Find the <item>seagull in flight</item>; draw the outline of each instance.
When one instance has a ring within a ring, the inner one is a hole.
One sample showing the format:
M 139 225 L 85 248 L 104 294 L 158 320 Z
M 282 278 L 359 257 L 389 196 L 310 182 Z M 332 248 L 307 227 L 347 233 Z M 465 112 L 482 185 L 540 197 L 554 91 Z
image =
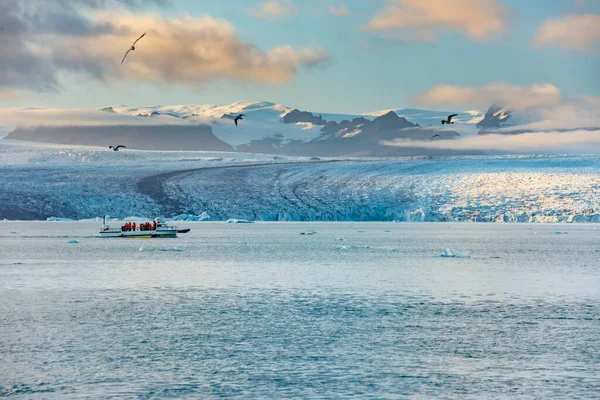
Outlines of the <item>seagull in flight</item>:
M 458 115 L 459 114 L 451 114 L 453 115 L 449 115 L 446 120 L 442 120 L 442 125 L 447 124 L 454 124 L 454 122 L 452 122 L 452 118 Z
M 431 139 L 432 140 L 437 137 L 442 137 L 438 134 L 436 134 L 432 136 Z
M 239 114 L 238 116 L 234 118 L 235 125 L 238 126 L 238 120 L 243 120 L 243 116 L 246 116 L 243 114 Z
M 143 33 L 133 44 L 128 50 L 125 54 L 121 62 L 121 66 L 122 65 L 130 51 L 134 51 L 135 49 L 135 44 L 147 34 L 145 33 Z
M 120 148 L 125 148 L 127 147 L 123 145 L 119 145 L 115 147 L 113 146 L 109 146 L 109 148 L 114 150 L 115 151 L 119 151 Z

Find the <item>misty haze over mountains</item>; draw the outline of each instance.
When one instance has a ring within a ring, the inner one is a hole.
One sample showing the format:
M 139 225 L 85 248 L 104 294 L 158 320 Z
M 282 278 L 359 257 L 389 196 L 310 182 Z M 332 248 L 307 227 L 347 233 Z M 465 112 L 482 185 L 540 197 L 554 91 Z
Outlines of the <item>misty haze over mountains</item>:
M 461 137 L 458 131 L 449 128 L 445 129 L 438 125 L 448 112 L 407 109 L 403 110 L 389 110 L 362 115 L 314 113 L 291 108 L 267 102 L 248 102 L 222 106 L 203 105 L 165 106 L 135 108 L 121 107 L 106 107 L 96 111 L 106 119 L 106 123 L 92 125 L 55 122 L 48 124 L 33 119 L 9 133 L 6 139 L 67 144 L 107 146 L 117 143 L 126 145 L 130 149 L 153 150 L 182 150 L 237 151 L 278 155 L 315 156 L 396 156 L 474 154 L 473 152 L 420 148 L 388 147 L 381 142 L 400 138 L 421 141 L 430 141 L 432 136 L 438 135 L 437 140 Z M 471 127 L 483 117 L 475 111 L 458 114 L 457 122 Z M 241 112 L 247 115 L 237 128 L 233 123 L 233 117 Z
M 453 125 L 441 126 L 441 120 L 454 111 L 434 111 L 414 109 L 394 109 L 362 114 L 339 114 L 310 112 L 268 102 L 239 102 L 228 105 L 184 105 L 141 107 L 111 106 L 99 110 L 63 109 L 19 109 L 16 127 L 7 135 L 6 139 L 62 144 L 104 146 L 123 144 L 129 149 L 160 150 L 232 151 L 286 156 L 347 157 L 374 157 L 475 155 L 489 152 L 514 152 L 525 151 L 518 143 L 506 144 L 502 138 L 529 133 L 539 135 L 565 132 L 569 135 L 551 139 L 571 141 L 582 150 L 591 139 L 596 144 L 595 133 L 600 125 L 592 111 L 589 118 L 555 115 L 552 110 L 511 110 L 499 105 L 491 105 L 485 113 L 474 111 L 458 112 Z M 528 137 L 518 136 L 529 143 L 528 147 L 550 142 L 545 136 Z M 496 135 L 483 145 L 475 139 L 480 136 Z M 240 112 L 245 115 L 237 127 L 232 121 Z

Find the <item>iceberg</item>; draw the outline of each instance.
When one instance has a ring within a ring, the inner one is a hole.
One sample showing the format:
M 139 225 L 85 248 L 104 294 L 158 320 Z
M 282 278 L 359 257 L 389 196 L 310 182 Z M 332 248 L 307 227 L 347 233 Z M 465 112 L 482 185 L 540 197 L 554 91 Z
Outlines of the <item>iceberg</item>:
M 158 248 L 148 248 L 143 246 L 141 247 L 140 247 L 138 251 L 141 252 L 182 252 L 185 250 L 176 247 Z
M 449 249 L 451 248 L 446 248 L 439 257 L 450 258 L 470 258 L 471 256 L 470 252 L 462 252 L 457 250 Z
M 235 219 L 231 218 L 227 220 L 228 225 L 229 224 L 248 224 L 253 222 L 245 219 Z
M 70 222 L 74 221 L 73 219 L 60 217 L 49 217 L 45 220 L 51 222 Z
M 171 218 L 170 219 L 170 220 L 175 221 L 188 221 L 193 222 L 206 221 L 210 221 L 212 218 L 207 212 L 203 212 L 203 213 L 199 215 L 183 214 L 177 215 Z

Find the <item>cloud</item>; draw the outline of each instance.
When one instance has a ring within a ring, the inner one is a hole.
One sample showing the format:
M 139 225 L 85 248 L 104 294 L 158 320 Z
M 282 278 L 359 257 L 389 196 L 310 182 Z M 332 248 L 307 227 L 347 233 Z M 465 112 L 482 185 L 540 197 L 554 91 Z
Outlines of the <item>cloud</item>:
M 346 16 L 350 13 L 348 8 L 343 4 L 337 7 L 332 5 L 331 4 L 328 8 L 329 13 L 333 15 L 340 16 Z
M 315 66 L 327 60 L 329 56 L 324 48 L 294 48 L 284 45 L 263 51 L 251 43 L 243 42 L 229 22 L 205 16 L 196 18 L 187 16 L 169 19 L 149 14 L 133 14 L 123 7 L 147 4 L 163 4 L 164 0 L 85 0 L 78 2 L 71 0 L 31 0 L 27 7 L 18 0 L 2 0 L 0 4 L 0 25 L 5 28 L 0 38 L 0 86 L 9 91 L 29 90 L 39 92 L 60 91 L 60 76 L 75 73 L 97 80 L 110 81 L 125 79 L 145 81 L 158 81 L 186 85 L 198 85 L 213 79 L 279 84 L 290 81 L 300 68 Z M 148 32 L 123 65 L 118 65 L 127 47 L 143 32 Z M 110 11 L 103 7 L 113 6 Z
M 570 15 L 544 21 L 535 35 L 532 43 L 535 47 L 548 46 L 555 46 L 565 49 L 573 49 L 581 51 L 590 51 L 595 49 L 600 43 L 600 15 L 588 14 Z
M 4 125 L 13 127 L 58 126 L 141 126 L 164 125 L 196 125 L 208 122 L 200 119 L 181 119 L 165 115 L 153 117 L 141 117 L 107 112 L 98 110 L 86 109 L 66 109 L 44 108 L 6 108 L 0 110 L 0 120 Z
M 153 16 L 115 15 L 111 13 L 98 17 L 104 21 L 110 21 L 118 27 L 127 27 L 137 33 L 147 30 L 148 34 L 130 55 L 125 63 L 121 66 L 113 60 L 120 60 L 124 51 L 123 44 L 129 44 L 133 39 L 131 34 L 119 34 L 115 32 L 104 37 L 100 45 L 97 39 L 78 38 L 74 43 L 64 42 L 65 46 L 61 50 L 61 56 L 73 64 L 83 63 L 89 71 L 87 64 L 100 65 L 104 76 L 113 77 L 123 76 L 132 79 L 172 82 L 183 84 L 199 84 L 214 79 L 230 79 L 275 84 L 279 84 L 289 81 L 300 67 L 312 67 L 328 60 L 328 53 L 322 48 L 306 48 L 296 49 L 288 45 L 277 47 L 265 52 L 253 45 L 242 42 L 229 22 L 208 17 L 186 17 L 174 19 L 165 19 Z
M 438 149 L 446 149 L 467 151 L 472 150 L 498 152 L 522 153 L 557 152 L 582 153 L 600 152 L 600 130 L 574 130 L 576 131 L 561 132 L 555 131 L 526 133 L 513 135 L 505 135 L 495 134 L 464 137 L 453 140 L 423 141 L 413 141 L 402 139 L 382 142 L 386 146 Z
M 12 100 L 18 97 L 17 93 L 15 91 L 9 90 L 4 89 L 0 88 L 0 101 L 3 101 Z
M 257 8 L 249 10 L 250 14 L 253 16 L 260 18 L 273 20 L 274 19 L 279 19 L 291 15 L 295 14 L 296 10 L 293 5 L 291 0 L 272 0 L 270 1 L 266 1 L 258 5 Z
M 388 0 L 388 5 L 376 15 L 362 29 L 369 32 L 400 31 L 403 35 L 406 41 L 437 41 L 436 32 L 443 31 L 451 31 L 460 32 L 475 40 L 486 40 L 505 31 L 508 25 L 508 18 L 511 13 L 511 9 L 495 0 L 455 0 L 451 2 L 444 0 Z
M 524 109 L 555 106 L 561 103 L 562 97 L 560 90 L 553 85 L 546 83 L 527 86 L 518 86 L 505 83 L 492 83 L 477 87 L 464 87 L 449 85 L 439 85 L 414 97 L 419 104 L 434 106 L 477 108 L 486 108 L 493 104 L 499 104 L 509 109 Z

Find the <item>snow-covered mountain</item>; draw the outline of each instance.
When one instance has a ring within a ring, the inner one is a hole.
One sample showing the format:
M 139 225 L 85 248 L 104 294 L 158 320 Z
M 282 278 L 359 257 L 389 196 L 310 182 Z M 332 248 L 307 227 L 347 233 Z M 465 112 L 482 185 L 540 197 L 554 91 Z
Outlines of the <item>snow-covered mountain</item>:
M 423 126 L 438 126 L 443 118 L 445 120 L 448 115 L 457 113 L 458 115 L 452 118 L 455 124 L 464 125 L 474 125 L 480 122 L 484 116 L 480 111 L 473 110 L 460 112 L 454 111 L 434 111 L 418 109 L 389 109 L 363 114 L 367 116 L 377 117 L 388 113 L 391 111 L 395 112 L 398 116 L 405 118 L 413 123 Z
M 411 109 L 361 114 L 345 114 L 315 113 L 268 102 L 239 102 L 228 105 L 182 105 L 139 107 L 112 106 L 93 111 L 104 115 L 107 120 L 116 117 L 129 117 L 127 127 L 113 122 L 109 127 L 98 126 L 91 128 L 80 124 L 73 128 L 68 124 L 49 127 L 41 124 L 16 129 L 8 135 L 7 139 L 39 141 L 67 144 L 104 145 L 120 142 L 130 148 L 160 150 L 233 150 L 285 155 L 324 156 L 389 156 L 454 154 L 453 152 L 430 149 L 389 147 L 381 144 L 383 140 L 405 139 L 428 140 L 436 134 L 445 139 L 458 138 L 460 130 L 470 131 L 481 118 L 481 114 L 473 111 L 458 113 L 456 124 L 444 129 L 439 122 L 450 113 Z M 245 115 L 236 127 L 232 119 L 239 114 Z M 135 120 L 140 121 L 140 127 L 135 127 Z M 160 131 L 164 131 L 164 137 L 160 137 Z

